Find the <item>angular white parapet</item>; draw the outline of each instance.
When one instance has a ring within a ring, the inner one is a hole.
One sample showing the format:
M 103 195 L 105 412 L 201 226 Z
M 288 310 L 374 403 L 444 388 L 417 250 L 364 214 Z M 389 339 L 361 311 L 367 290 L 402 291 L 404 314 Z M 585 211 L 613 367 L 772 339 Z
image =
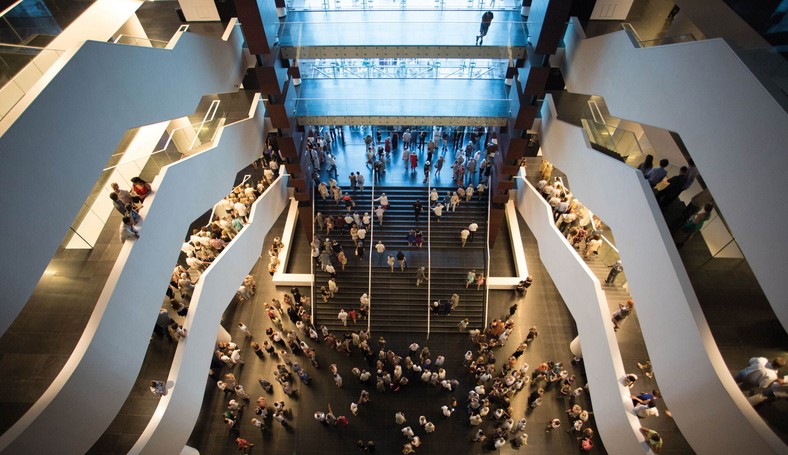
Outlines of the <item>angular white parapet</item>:
M 175 383 L 167 396 L 162 398 L 151 420 L 129 454 L 174 454 L 183 448 L 192 432 L 199 416 L 206 383 L 206 376 L 210 366 L 216 340 L 216 327 L 220 324 L 222 316 L 244 278 L 260 258 L 266 235 L 288 204 L 287 175 L 281 175 L 253 205 L 249 222 L 221 253 L 201 276 L 195 288 L 184 327 L 188 329 L 188 335 L 179 342 L 167 382 Z
M 203 145 L 200 152 L 165 167 L 152 184 L 154 190 L 146 200 L 139 239 L 124 244 L 80 341 L 63 369 L 43 395 L 21 419 L 0 437 L 0 452 L 13 453 L 81 454 L 87 452 L 114 419 L 134 385 L 146 354 L 154 325 L 186 232 L 193 221 L 204 213 L 205 209 L 224 197 L 231 188 L 238 172 L 257 158 L 265 136 L 262 107 L 258 94 L 252 104 L 251 118 L 220 128 L 213 143 Z M 215 339 L 217 326 L 214 320 L 210 336 Z
M 563 72 L 568 91 L 603 96 L 610 112 L 622 118 L 670 130 L 678 133 L 692 157 L 780 322 L 788 329 L 788 307 L 784 293 L 785 259 L 788 255 L 788 244 L 778 227 L 788 225 L 788 212 L 776 208 L 774 197 L 755 197 L 751 185 L 761 186 L 770 195 L 788 194 L 788 180 L 784 177 L 788 164 L 788 115 L 747 68 L 724 40 L 716 39 L 642 48 L 635 47 L 625 31 L 586 39 L 574 20 L 568 28 L 565 38 L 566 56 Z
M 623 386 L 620 380 L 626 374 L 615 335 L 612 329 L 607 299 L 597 278 L 555 225 L 550 206 L 527 180 L 522 179 L 518 187 L 516 205 L 537 240 L 541 260 L 575 320 L 583 348 L 584 363 L 590 389 L 596 424 L 606 449 L 609 453 L 632 454 L 649 452 L 638 431 L 640 424 L 634 412 L 629 389 Z
M 627 278 L 635 302 L 645 343 L 666 404 L 685 438 L 697 453 L 786 453 L 786 447 L 749 404 L 735 383 L 714 341 L 689 279 L 651 189 L 638 170 L 593 150 L 584 130 L 557 119 L 552 97 L 547 95 L 542 110 L 541 136 L 543 156 L 566 174 L 571 182 L 573 193 L 606 222 L 615 233 L 617 247 L 622 260 L 627 266 Z M 582 333 L 583 353 L 587 356 L 593 344 Z M 697 405 L 700 398 L 704 405 Z
M 0 308 L 0 333 L 4 332 L 22 309 L 118 143 L 129 128 L 156 123 L 191 114 L 203 95 L 237 90 L 242 74 L 242 36 L 238 26 L 227 41 L 181 32 L 172 40 L 172 49 L 158 49 L 90 41 L 64 55 L 34 86 L 0 123 L 0 146 L 3 162 L 0 168 L 0 178 L 7 188 L 24 189 L 26 199 L 35 200 L 35 213 L 41 216 L 32 216 L 28 204 L 15 203 L 16 194 L 8 191 L 3 199 L 5 212 L 0 222 L 0 231 L 4 233 L 0 243 L 5 258 L 0 263 L 0 292 L 3 296 L 3 304 Z

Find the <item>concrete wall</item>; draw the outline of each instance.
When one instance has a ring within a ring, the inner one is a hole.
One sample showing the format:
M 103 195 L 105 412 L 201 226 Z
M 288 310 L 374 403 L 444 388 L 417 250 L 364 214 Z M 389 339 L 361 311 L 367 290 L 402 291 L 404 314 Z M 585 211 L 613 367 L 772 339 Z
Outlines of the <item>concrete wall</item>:
M 572 192 L 606 222 L 616 234 L 616 243 L 622 260 L 626 265 L 630 293 L 635 300 L 644 339 L 667 406 L 686 439 L 697 453 L 786 453 L 786 447 L 758 415 L 737 387 L 715 343 L 685 270 L 652 192 L 640 171 L 591 149 L 586 133 L 580 128 L 558 120 L 552 98 L 548 95 L 542 108 L 541 138 L 543 155 L 568 176 L 572 184 Z M 598 346 L 583 339 L 583 353 Z
M 677 132 L 688 149 L 739 245 L 783 327 L 788 327 L 788 307 L 784 293 L 785 259 L 788 255 L 788 243 L 777 226 L 788 225 L 788 212 L 776 209 L 775 198 L 788 193 L 788 180 L 784 177 L 788 164 L 788 115 L 748 70 L 725 41 L 718 39 L 636 49 L 624 31 L 587 39 L 573 25 L 566 32 L 566 59 L 563 71 L 568 91 L 603 96 L 612 115 Z M 763 184 L 764 197 L 755 197 L 749 186 Z
M 18 192 L 6 191 L 1 199 L 5 214 L 0 220 L 0 248 L 4 253 L 0 266 L 2 305 L 0 309 L 0 333 L 4 332 L 22 309 L 116 146 L 129 128 L 160 122 L 193 113 L 202 95 L 235 90 L 241 76 L 242 36 L 237 26 L 228 41 L 187 33 L 180 34 L 173 49 L 157 49 L 89 41 L 60 59 L 11 112 L 0 121 L 0 146 L 3 162 L 0 168 L 0 179 L 7 189 L 25 189 L 25 198 L 35 202 L 35 215 L 31 214 L 29 205 L 20 201 Z
M 0 438 L 0 451 L 17 454 L 37 453 L 80 454 L 87 452 L 113 420 L 134 385 L 147 351 L 151 332 L 168 285 L 173 265 L 177 262 L 184 237 L 191 222 L 230 191 L 237 173 L 258 157 L 264 135 L 261 111 L 253 118 L 226 126 L 219 130 L 213 143 L 204 145 L 201 152 L 165 167 L 153 183 L 154 192 L 146 200 L 140 239 L 125 243 L 80 341 L 63 369 L 52 384 L 28 412 Z M 215 338 L 216 324 L 214 320 L 210 336 Z
M 585 367 L 590 389 L 596 424 L 607 451 L 614 454 L 632 454 L 650 452 L 639 433 L 640 423 L 634 413 L 629 389 L 622 385 L 621 380 L 626 374 L 621 358 L 616 338 L 611 325 L 607 300 L 598 280 L 556 227 L 553 220 L 551 208 L 529 182 L 522 180 L 518 184 L 516 205 L 537 240 L 541 259 L 576 322 L 582 347 Z

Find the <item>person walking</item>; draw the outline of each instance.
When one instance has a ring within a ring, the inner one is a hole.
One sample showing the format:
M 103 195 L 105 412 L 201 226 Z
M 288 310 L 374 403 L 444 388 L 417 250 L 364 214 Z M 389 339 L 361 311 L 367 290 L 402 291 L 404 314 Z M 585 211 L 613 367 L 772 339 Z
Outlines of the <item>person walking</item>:
M 406 258 L 404 254 L 400 249 L 397 254 L 397 260 L 399 263 L 401 269 L 404 273 L 406 266 Z
M 409 157 L 410 163 L 411 173 L 415 172 L 418 162 L 418 157 L 415 151 L 412 151 Z
M 335 294 L 339 292 L 339 288 L 335 278 L 331 278 L 328 282 L 330 296 L 332 299 L 335 295 Z
M 468 228 L 464 228 L 460 233 L 461 247 L 464 248 L 468 239 L 469 235 L 470 237 L 470 232 Z
M 441 203 L 439 203 L 432 209 L 436 217 L 436 222 L 440 222 L 441 217 L 443 212 L 444 205 Z
M 379 255 L 380 254 L 382 255 L 385 251 L 386 249 L 384 244 L 379 240 L 375 247 L 375 248 Z
M 363 176 L 359 173 L 361 172 L 356 172 L 356 181 L 358 185 L 360 191 L 363 191 L 364 189 L 364 184 L 365 180 Z
M 347 326 L 347 320 L 349 316 L 347 312 L 343 309 L 340 309 L 340 311 L 338 314 L 338 319 L 342 322 L 345 327 Z
M 413 205 L 414 215 L 416 224 L 418 224 L 419 220 L 419 218 L 423 210 L 422 204 L 421 201 L 417 200 Z
M 473 242 L 475 234 L 478 229 L 478 224 L 474 221 L 472 221 L 468 227 L 468 228 L 470 236 L 469 238 L 471 242 L 472 240 Z
M 474 282 L 476 274 L 475 269 L 470 271 L 466 274 L 466 290 L 470 285 L 470 284 Z
M 476 38 L 476 45 L 483 45 L 483 39 L 487 34 L 492 21 L 494 17 L 493 11 L 487 11 L 482 15 L 479 34 Z
M 417 271 L 416 280 L 416 286 L 420 286 L 421 283 L 425 281 L 429 281 L 429 280 L 426 275 L 425 271 L 425 267 L 421 266 Z
M 437 161 L 435 167 L 436 171 L 435 172 L 435 177 L 438 177 L 442 169 L 445 160 L 443 156 L 440 156 Z
M 632 313 L 634 305 L 634 300 L 630 299 L 624 304 L 619 303 L 619 308 L 613 315 L 612 320 L 614 327 L 614 331 L 617 331 L 620 327 L 621 323 Z
M 481 286 L 483 286 L 485 281 L 485 278 L 483 274 L 479 273 L 480 274 L 476 274 L 476 277 L 477 291 L 480 290 Z
M 395 259 L 394 258 L 392 255 L 388 255 L 387 259 L 387 263 L 390 268 L 392 273 L 394 272 Z

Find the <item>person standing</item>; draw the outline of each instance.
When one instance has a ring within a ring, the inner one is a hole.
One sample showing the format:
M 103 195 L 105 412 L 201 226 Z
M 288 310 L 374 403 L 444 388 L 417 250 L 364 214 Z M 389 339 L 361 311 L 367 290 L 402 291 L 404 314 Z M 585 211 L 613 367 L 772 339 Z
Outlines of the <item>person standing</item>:
M 622 272 L 623 268 L 621 260 L 617 260 L 611 267 L 611 269 L 605 281 L 606 284 L 613 284 L 618 274 Z
M 667 176 L 667 171 L 666 167 L 670 164 L 668 159 L 663 159 L 659 161 L 659 167 L 653 168 L 644 174 L 644 176 L 648 181 L 651 188 L 655 187 Z
M 483 39 L 487 34 L 492 21 L 494 17 L 494 15 L 491 11 L 487 11 L 482 15 L 479 34 L 476 38 L 476 45 L 482 45 Z
M 357 180 L 356 176 L 352 171 L 349 176 L 350 186 L 351 184 L 351 189 L 354 193 L 357 189 Z
M 435 173 L 435 177 L 438 177 L 442 169 L 445 160 L 443 156 L 440 156 L 437 161 L 435 167 L 436 171 Z
M 426 275 L 425 271 L 425 267 L 421 266 L 417 271 L 416 280 L 416 286 L 420 286 L 421 283 L 425 281 L 429 281 L 429 280 Z
M 361 172 L 356 172 L 356 181 L 358 185 L 360 191 L 363 191 L 364 189 L 364 184 L 365 180 L 363 176 L 359 173 Z
M 668 186 L 657 193 L 656 198 L 659 205 L 663 209 L 675 201 L 684 190 L 685 183 L 686 185 L 688 168 L 685 166 L 681 166 L 679 175 L 677 175 L 668 179 Z

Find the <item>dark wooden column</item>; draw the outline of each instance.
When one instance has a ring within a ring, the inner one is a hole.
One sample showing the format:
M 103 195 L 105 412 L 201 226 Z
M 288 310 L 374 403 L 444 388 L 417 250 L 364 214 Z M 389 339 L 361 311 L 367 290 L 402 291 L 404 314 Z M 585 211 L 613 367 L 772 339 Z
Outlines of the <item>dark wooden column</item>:
M 555 53 L 565 31 L 565 26 L 572 3 L 572 0 L 524 0 L 523 6 L 530 6 L 530 13 L 528 24 L 531 44 L 527 49 L 526 59 L 516 61 L 514 67 L 509 68 L 506 76 L 514 78 L 509 94 L 511 116 L 506 127 L 502 128 L 498 138 L 498 150 L 494 162 L 494 170 L 489 183 L 492 198 L 490 214 L 489 244 L 493 246 L 505 217 L 505 206 L 509 199 L 509 191 L 514 188 L 514 176 L 518 173 L 520 160 L 529 153 L 527 132 L 533 125 L 538 113 L 538 101 L 543 99 L 547 82 L 550 75 L 549 55 Z
M 276 37 L 280 21 L 276 11 L 277 7 L 284 7 L 284 2 L 280 0 L 235 0 L 235 5 L 249 52 L 256 56 L 257 65 L 248 71 L 244 80 L 244 88 L 259 91 L 267 101 L 267 114 L 274 128 L 278 145 L 285 159 L 285 167 L 290 175 L 289 184 L 294 190 L 294 197 L 299 203 L 299 216 L 309 241 L 312 236 L 312 207 L 311 200 L 313 192 L 311 175 L 313 171 L 310 158 L 304 151 L 304 128 L 299 126 L 294 115 L 295 110 L 296 88 L 292 81 L 294 77 L 300 78 L 297 67 L 291 67 L 289 60 L 282 57 Z

